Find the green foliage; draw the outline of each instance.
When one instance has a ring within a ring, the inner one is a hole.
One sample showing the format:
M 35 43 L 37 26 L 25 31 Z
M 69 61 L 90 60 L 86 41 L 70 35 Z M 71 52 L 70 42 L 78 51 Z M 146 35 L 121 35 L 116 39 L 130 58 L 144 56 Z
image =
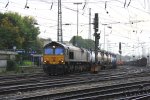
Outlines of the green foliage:
M 36 41 L 36 47 L 35 45 L 37 53 L 42 54 L 44 42 L 41 38 L 37 38 Z
M 26 66 L 31 66 L 32 64 L 32 62 L 30 61 L 25 60 L 24 62 L 23 60 L 23 65 Z
M 12 60 L 8 60 L 7 63 L 7 65 L 6 70 L 9 71 L 15 71 L 18 67 L 16 61 Z
M 16 45 L 17 49 L 24 49 L 26 50 L 30 48 L 35 50 L 40 47 L 35 47 L 37 46 L 39 42 L 37 42 L 37 37 L 40 32 L 39 31 L 39 27 L 37 27 L 36 28 L 35 23 L 37 23 L 35 19 L 31 17 L 27 16 L 22 17 L 22 16 L 17 13 L 7 12 L 9 13 L 3 13 L 5 14 L 0 13 L 0 40 L 1 44 L 0 45 L 0 49 L 12 49 L 14 45 L 15 47 Z
M 70 43 L 75 44 L 79 47 L 85 48 L 88 49 L 94 49 L 95 45 L 94 46 L 94 41 L 90 39 L 82 39 L 82 37 L 80 36 L 76 37 L 78 36 L 74 36 L 70 41 Z

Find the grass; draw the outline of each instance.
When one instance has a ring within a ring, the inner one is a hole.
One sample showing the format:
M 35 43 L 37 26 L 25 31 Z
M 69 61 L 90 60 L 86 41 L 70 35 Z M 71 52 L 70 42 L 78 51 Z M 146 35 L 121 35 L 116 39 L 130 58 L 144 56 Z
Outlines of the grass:
M 0 68 L 0 75 L 5 75 L 14 74 L 29 73 L 34 73 L 36 71 L 33 65 L 33 62 L 26 60 L 21 63 L 18 64 L 17 62 L 13 60 L 9 60 L 7 63 L 7 67 Z

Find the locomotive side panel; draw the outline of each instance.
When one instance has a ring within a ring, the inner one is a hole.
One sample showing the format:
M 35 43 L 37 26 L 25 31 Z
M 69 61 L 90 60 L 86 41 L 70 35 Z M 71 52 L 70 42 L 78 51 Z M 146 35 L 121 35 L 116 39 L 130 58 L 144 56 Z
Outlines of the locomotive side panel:
M 104 53 L 104 64 L 106 64 L 108 59 L 107 60 L 107 55 L 108 54 Z
M 64 56 L 64 60 L 65 62 L 69 62 L 69 49 L 67 48 L 63 49 L 65 50 Z
M 92 64 L 95 63 L 95 55 L 94 51 L 91 51 L 91 62 Z
M 98 64 L 101 64 L 102 63 L 102 59 L 101 52 L 98 52 Z
M 82 49 L 74 47 L 69 47 L 69 61 L 72 62 L 82 63 L 83 62 L 89 62 L 89 57 L 90 59 L 89 55 L 88 51 L 87 51 L 84 49 Z
M 108 62 L 110 65 L 111 61 L 111 54 L 108 54 Z

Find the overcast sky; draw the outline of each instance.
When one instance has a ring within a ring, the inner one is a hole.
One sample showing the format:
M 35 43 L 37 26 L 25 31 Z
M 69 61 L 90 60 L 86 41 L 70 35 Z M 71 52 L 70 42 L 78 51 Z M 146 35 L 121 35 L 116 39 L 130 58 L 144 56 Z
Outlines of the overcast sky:
M 70 23 L 69 24 L 71 25 L 64 25 L 62 26 L 63 30 L 63 40 L 65 41 L 69 41 L 72 37 L 73 36 L 77 34 L 77 5 L 73 4 L 81 1 L 82 5 L 78 5 L 79 11 L 79 36 L 81 36 L 85 39 L 89 38 L 88 37 L 89 31 L 89 8 L 91 8 L 91 20 L 93 23 L 94 14 L 97 13 L 99 14 L 99 31 L 101 34 L 100 42 L 101 46 L 101 48 L 107 50 L 115 52 L 118 52 L 118 46 L 119 42 L 122 42 L 122 50 L 124 55 L 129 54 L 137 54 L 142 55 L 142 50 L 145 54 L 147 53 L 150 46 L 150 11 L 150 0 L 62 0 L 62 24 Z M 0 0 L 0 12 L 6 12 L 10 11 L 17 12 L 23 16 L 32 16 L 36 18 L 39 25 L 41 33 L 38 37 L 46 38 L 50 38 L 54 41 L 57 41 L 57 16 L 58 6 L 57 4 L 58 0 L 4 0 Z M 91 34 L 93 34 L 93 26 L 91 26 L 91 30 L 92 30 Z M 105 42 L 104 41 L 104 32 L 105 34 Z M 25 8 L 26 4 L 29 8 Z M 93 40 L 93 35 L 92 38 Z

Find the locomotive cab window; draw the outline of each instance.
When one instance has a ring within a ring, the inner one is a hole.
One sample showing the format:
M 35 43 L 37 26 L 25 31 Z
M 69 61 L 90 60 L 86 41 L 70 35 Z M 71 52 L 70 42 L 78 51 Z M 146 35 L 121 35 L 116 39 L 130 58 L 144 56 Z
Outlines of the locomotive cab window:
M 74 53 L 73 52 L 69 52 L 69 59 L 74 59 Z
M 58 46 L 55 50 L 55 54 L 58 55 L 63 55 L 64 53 L 64 49 L 59 47 Z
M 44 54 L 53 54 L 53 49 L 51 48 L 45 48 L 44 50 Z

